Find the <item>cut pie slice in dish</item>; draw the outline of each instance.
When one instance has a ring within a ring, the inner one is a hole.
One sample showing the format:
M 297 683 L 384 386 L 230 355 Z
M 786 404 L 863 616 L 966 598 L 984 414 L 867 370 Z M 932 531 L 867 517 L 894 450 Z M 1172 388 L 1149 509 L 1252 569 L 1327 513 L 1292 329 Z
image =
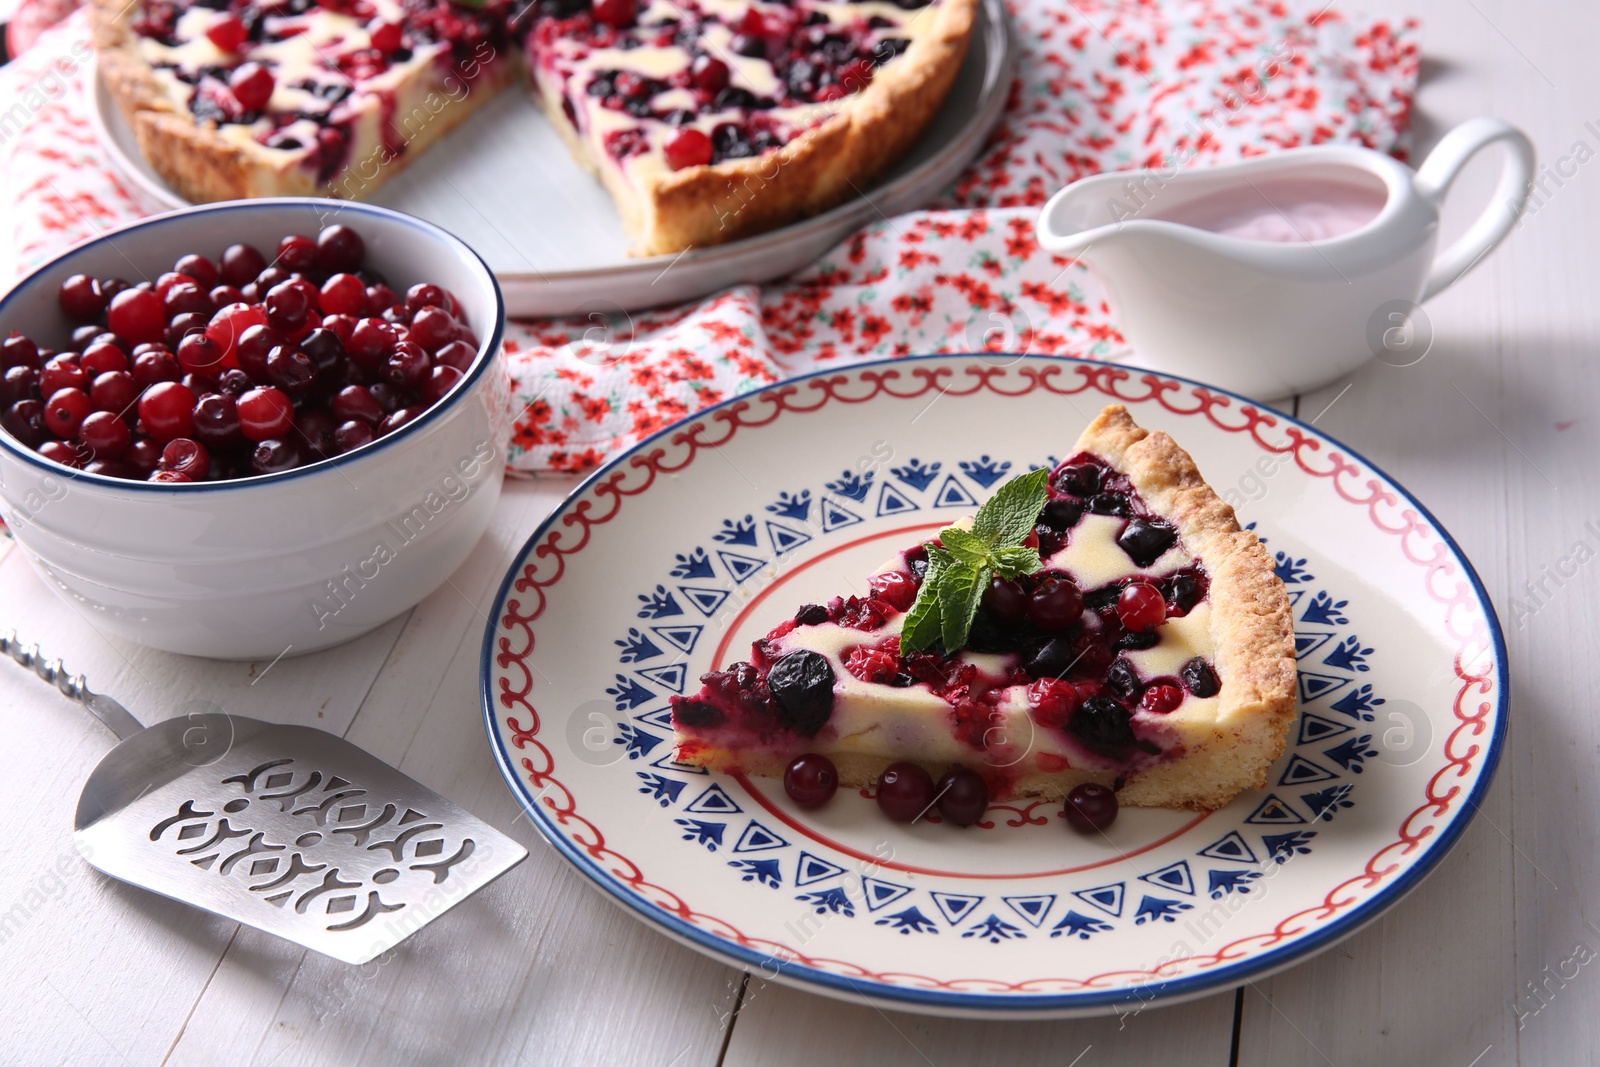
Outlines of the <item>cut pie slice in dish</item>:
M 1049 474 L 1048 493 L 1024 545 L 1038 548 L 1038 570 L 1012 579 L 993 577 L 960 648 L 901 649 L 909 612 L 929 574 L 930 556 L 947 557 L 947 545 L 936 540 L 911 546 L 869 579 L 869 597 L 835 597 L 806 605 L 754 643 L 749 660 L 705 674 L 700 692 L 673 700 L 678 759 L 689 764 L 762 776 L 779 776 L 794 757 L 812 752 L 829 756 L 845 786 L 868 787 L 890 763 L 910 759 L 936 778 L 956 764 L 983 775 L 993 799 L 1029 795 L 1058 797 L 1087 781 L 1113 787 L 1122 805 L 1210 810 L 1226 805 L 1240 790 L 1263 787 L 1268 767 L 1282 752 L 1295 708 L 1292 621 L 1286 593 L 1264 548 L 1204 481 L 1192 460 L 1168 435 L 1139 428 L 1121 406 L 1110 406 L 1086 429 L 1069 458 Z

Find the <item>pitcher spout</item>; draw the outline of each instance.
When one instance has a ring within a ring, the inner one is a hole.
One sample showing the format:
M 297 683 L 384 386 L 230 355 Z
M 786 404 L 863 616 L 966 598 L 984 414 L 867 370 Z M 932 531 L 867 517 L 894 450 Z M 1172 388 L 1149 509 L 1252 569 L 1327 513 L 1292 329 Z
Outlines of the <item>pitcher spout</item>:
M 1182 239 L 1165 228 L 1126 225 L 1148 217 L 1162 188 L 1170 180 L 1154 170 L 1104 174 L 1077 181 L 1053 195 L 1041 212 L 1037 225 L 1037 236 L 1041 246 L 1048 251 L 1089 260 L 1090 249 L 1147 242 L 1165 243 Z

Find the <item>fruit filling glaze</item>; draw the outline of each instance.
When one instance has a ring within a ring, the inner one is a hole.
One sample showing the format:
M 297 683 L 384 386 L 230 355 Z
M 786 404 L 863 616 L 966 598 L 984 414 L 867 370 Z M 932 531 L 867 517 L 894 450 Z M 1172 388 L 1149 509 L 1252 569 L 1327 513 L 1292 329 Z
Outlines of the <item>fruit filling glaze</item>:
M 870 579 L 870 594 L 811 604 L 755 642 L 751 659 L 704 675 L 701 693 L 672 700 L 682 759 L 707 750 L 785 754 L 817 747 L 876 756 L 915 750 L 921 762 L 978 767 L 997 797 L 1023 775 L 1076 768 L 1125 774 L 1183 754 L 1174 723 L 1214 720 L 1220 683 L 1212 662 L 1207 574 L 1168 520 L 1151 512 L 1125 476 L 1090 453 L 1079 453 L 1051 471 L 1049 495 L 1025 544 L 1037 547 L 1043 569 L 1015 579 L 991 578 L 963 648 L 901 652 L 901 627 L 927 572 L 929 542 L 908 550 Z
M 830 117 L 839 100 L 866 87 L 916 36 L 921 5 L 910 0 L 849 2 L 826 0 L 541 0 L 519 3 L 497 0 L 471 5 L 431 0 L 145 0 L 131 24 L 143 55 L 173 103 L 232 137 L 283 153 L 284 166 L 302 165 L 327 184 L 345 168 L 374 154 L 384 163 L 403 152 L 417 131 L 407 128 L 408 117 L 440 110 L 429 97 L 459 101 L 485 81 L 494 92 L 510 78 L 514 53 L 521 49 L 539 90 L 559 106 L 599 158 L 630 172 L 641 165 L 672 170 L 764 154 Z
M 215 261 L 199 253 L 184 255 L 152 282 L 72 275 L 58 289 L 60 309 L 76 326 L 68 339 L 30 338 L 14 332 L 0 344 L 0 428 L 20 443 L 65 466 L 121 478 L 183 483 L 273 474 L 353 451 L 401 428 L 449 394 L 477 358 L 479 346 L 454 295 L 432 283 L 416 283 L 401 295 L 365 263 L 365 243 L 353 228 L 336 224 L 312 236 L 286 235 L 269 257 L 251 244 L 232 244 Z

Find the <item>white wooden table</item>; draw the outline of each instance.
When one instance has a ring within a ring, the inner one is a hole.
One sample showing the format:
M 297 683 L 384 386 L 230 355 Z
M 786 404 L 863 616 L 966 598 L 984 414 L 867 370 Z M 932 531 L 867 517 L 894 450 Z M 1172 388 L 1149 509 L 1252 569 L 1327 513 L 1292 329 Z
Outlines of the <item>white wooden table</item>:
M 476 679 L 486 608 L 512 552 L 573 483 L 555 479 L 510 485 L 492 530 L 451 584 L 408 614 L 349 646 L 279 665 L 199 662 L 108 640 L 42 586 L 11 543 L 0 539 L 0 629 L 14 626 L 150 721 L 201 698 L 243 715 L 313 724 L 342 734 L 516 836 L 533 852 L 525 864 L 403 945 L 386 965 L 355 969 L 99 876 L 76 859 L 68 836 L 79 785 L 111 741 L 99 724 L 13 666 L 0 663 L 0 719 L 9 729 L 0 806 L 0 1062 L 92 1064 L 590 1063 L 656 1065 L 867 1063 L 1235 1064 L 1573 1064 L 1592 1061 L 1600 1041 L 1600 741 L 1594 677 L 1600 589 L 1594 564 L 1557 575 L 1577 540 L 1600 548 L 1600 472 L 1600 366 L 1600 164 L 1587 163 L 1600 149 L 1600 8 L 1583 0 L 1367 0 L 1367 7 L 1424 17 L 1424 83 L 1413 125 L 1422 151 L 1458 120 L 1493 113 L 1525 126 L 1558 176 L 1509 245 L 1428 308 L 1437 336 L 1428 358 L 1404 370 L 1378 364 L 1293 404 L 1414 490 L 1455 536 L 1481 573 L 1507 628 L 1514 692 L 1511 746 L 1483 811 L 1446 862 L 1411 896 L 1363 933 L 1283 975 L 1183 1006 L 1088 1022 L 984 1024 L 889 1014 L 764 983 L 665 940 L 605 901 L 538 839 L 493 768 L 479 717 Z M 1486 165 L 1458 190 L 1450 221 L 1460 224 L 1487 195 Z

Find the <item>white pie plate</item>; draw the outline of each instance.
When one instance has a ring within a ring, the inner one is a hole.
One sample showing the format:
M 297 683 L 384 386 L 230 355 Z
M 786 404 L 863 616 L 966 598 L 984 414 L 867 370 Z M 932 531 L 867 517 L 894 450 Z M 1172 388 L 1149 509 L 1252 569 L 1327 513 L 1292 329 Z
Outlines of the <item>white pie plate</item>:
M 882 218 L 918 208 L 950 184 L 977 154 L 1003 110 L 1013 75 L 1015 42 L 1002 0 L 983 0 L 967 56 L 946 101 L 922 137 L 884 179 L 829 212 L 751 239 L 671 256 L 632 258 L 615 206 L 597 181 L 579 166 L 526 91 L 509 88 L 379 189 L 371 201 L 433 222 L 464 240 L 484 258 L 499 280 L 509 314 L 515 317 L 613 313 L 683 302 L 735 285 L 765 282 L 810 264 L 851 232 Z M 112 164 L 147 210 L 160 213 L 190 207 L 145 161 L 129 127 L 95 68 L 86 79 L 91 122 Z
M 675 940 L 775 981 L 888 1008 L 979 1017 L 1050 1017 L 1116 1012 L 1200 996 L 1289 966 L 1353 933 L 1400 899 L 1451 849 L 1489 786 L 1506 731 L 1504 648 L 1496 617 L 1470 565 L 1428 512 L 1382 472 L 1312 427 L 1229 394 L 1169 377 L 1056 358 L 940 356 L 871 364 L 811 375 L 723 403 L 653 437 L 591 476 L 535 532 L 508 573 L 486 634 L 481 684 L 490 745 L 513 792 L 556 850 L 616 901 Z M 996 805 L 979 827 L 888 823 L 871 800 L 852 792 L 809 814 L 790 804 L 778 781 L 699 773 L 674 764 L 667 699 L 713 666 L 748 657 L 748 644 L 804 603 L 852 589 L 893 550 L 967 512 L 1009 473 L 1056 461 L 1102 404 L 1122 401 L 1142 425 L 1168 430 L 1274 554 L 1296 616 L 1301 713 L 1264 792 L 1247 792 L 1215 814 L 1125 809 L 1104 840 L 1067 829 L 1055 803 Z

